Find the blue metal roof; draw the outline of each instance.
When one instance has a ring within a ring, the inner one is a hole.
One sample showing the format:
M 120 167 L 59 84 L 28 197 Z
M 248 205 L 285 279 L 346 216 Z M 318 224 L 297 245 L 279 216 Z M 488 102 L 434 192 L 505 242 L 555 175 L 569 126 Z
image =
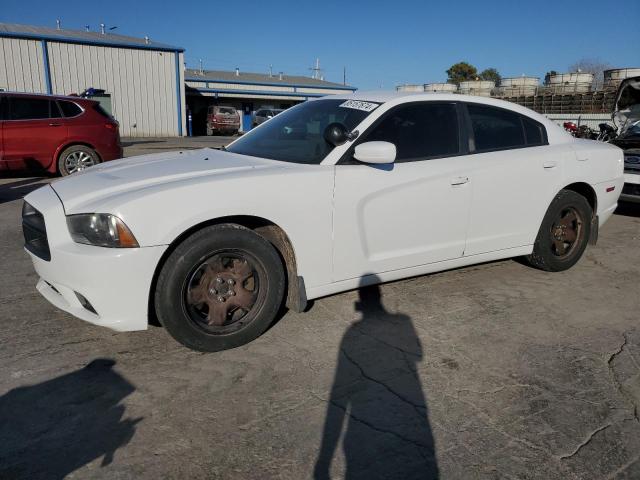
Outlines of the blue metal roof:
M 17 24 L 0 23 L 0 37 L 19 38 L 52 41 L 68 43 L 126 48 L 179 52 L 183 52 L 184 48 L 161 43 L 141 38 L 133 37 L 110 33 L 103 34 L 99 32 L 63 29 Z

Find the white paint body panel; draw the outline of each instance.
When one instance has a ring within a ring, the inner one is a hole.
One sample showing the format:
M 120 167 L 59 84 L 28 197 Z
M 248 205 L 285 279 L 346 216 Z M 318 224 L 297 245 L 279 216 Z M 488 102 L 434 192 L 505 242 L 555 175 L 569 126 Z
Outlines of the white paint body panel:
M 608 144 L 575 140 L 550 121 L 522 107 L 497 100 L 442 94 L 395 95 L 359 93 L 338 97 L 383 103 L 356 128 L 363 133 L 380 115 L 399 104 L 412 101 L 441 100 L 476 102 L 507 108 L 535 119 L 546 126 L 550 145 L 388 165 L 336 165 L 350 144 L 337 147 L 318 165 L 292 164 L 208 149 L 157 154 L 110 162 L 58 181 L 27 196 L 26 200 L 44 214 L 52 255 L 50 263 L 33 256 L 35 266 L 42 279 L 60 290 L 57 297 L 43 281 L 38 287 L 45 297 L 61 308 L 85 320 L 119 330 L 145 329 L 151 282 L 163 253 L 181 234 L 205 222 L 230 216 L 246 215 L 264 218 L 282 228 L 293 244 L 299 275 L 304 278 L 308 299 L 351 289 L 370 282 L 391 280 L 530 253 L 543 216 L 556 193 L 565 186 L 578 182 L 589 184 L 597 194 L 597 211 L 601 226 L 614 211 L 623 183 L 623 151 Z M 67 231 L 65 215 L 96 212 L 118 215 L 129 227 L 142 247 L 135 249 L 110 249 L 74 244 Z M 90 315 L 75 299 L 74 291 L 82 293 L 96 308 L 98 315 Z

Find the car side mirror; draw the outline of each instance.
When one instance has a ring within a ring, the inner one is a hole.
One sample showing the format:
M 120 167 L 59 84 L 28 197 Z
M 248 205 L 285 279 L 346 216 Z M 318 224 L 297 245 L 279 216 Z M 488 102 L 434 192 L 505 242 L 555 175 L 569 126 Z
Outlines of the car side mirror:
M 397 152 L 396 147 L 393 143 L 382 141 L 369 141 L 356 146 L 353 156 L 355 159 L 361 162 L 371 164 L 389 164 L 395 161 Z

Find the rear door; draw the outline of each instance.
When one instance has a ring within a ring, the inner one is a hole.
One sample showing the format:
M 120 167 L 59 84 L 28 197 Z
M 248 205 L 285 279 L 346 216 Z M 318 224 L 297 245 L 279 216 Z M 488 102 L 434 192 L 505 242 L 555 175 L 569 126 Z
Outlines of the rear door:
M 548 145 L 545 127 L 531 118 L 509 110 L 482 104 L 467 103 L 466 107 L 472 153 L 469 157 L 469 171 L 473 194 L 471 205 L 470 223 L 466 241 L 465 256 L 473 255 L 526 246 L 533 244 L 542 220 L 550 201 L 558 190 L 562 177 L 562 170 L 566 153 L 562 147 Z
M 45 97 L 9 96 L 8 114 L 3 126 L 3 157 L 8 169 L 28 169 L 49 168 L 54 160 L 55 154 L 59 146 L 63 143 L 67 136 L 67 127 L 56 102 Z

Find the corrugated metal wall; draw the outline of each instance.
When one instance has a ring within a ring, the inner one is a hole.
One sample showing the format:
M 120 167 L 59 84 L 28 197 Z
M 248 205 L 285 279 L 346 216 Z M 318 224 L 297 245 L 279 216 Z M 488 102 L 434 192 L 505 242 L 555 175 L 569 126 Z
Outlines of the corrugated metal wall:
M 18 91 L 34 93 L 46 93 L 46 83 L 44 70 L 43 55 L 41 42 L 37 40 L 27 40 L 8 38 L 0 38 L 0 88 L 12 91 Z
M 54 42 L 47 42 L 51 74 L 52 89 L 54 94 L 79 93 L 90 87 L 103 89 L 110 94 L 114 117 L 119 121 L 121 136 L 151 137 L 170 136 L 178 136 L 178 108 L 176 94 L 176 53 L 169 52 L 73 44 Z M 181 77 L 179 85 L 184 85 Z M 183 97 L 184 88 L 180 88 Z

